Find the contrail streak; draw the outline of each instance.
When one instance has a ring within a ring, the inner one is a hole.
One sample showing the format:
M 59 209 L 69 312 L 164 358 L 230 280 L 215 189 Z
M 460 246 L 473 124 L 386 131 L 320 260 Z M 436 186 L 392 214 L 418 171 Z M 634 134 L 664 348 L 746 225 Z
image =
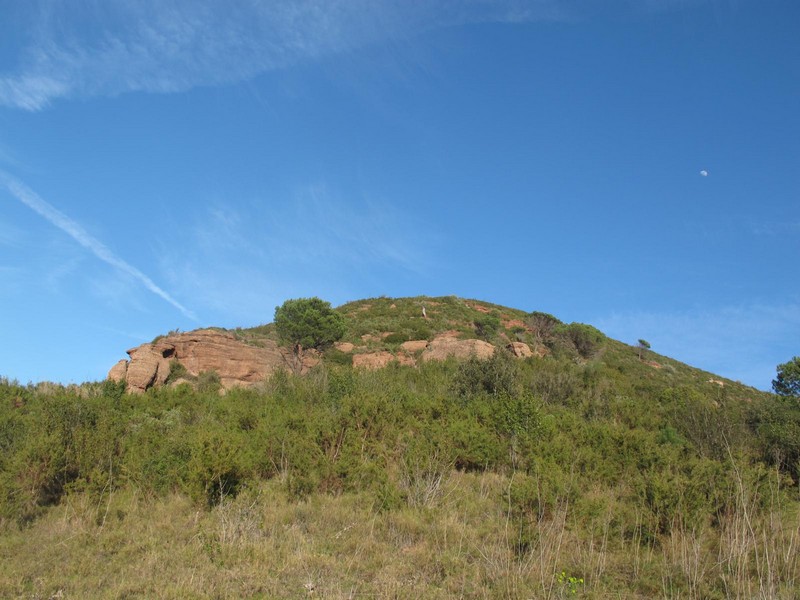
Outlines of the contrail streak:
M 99 259 L 140 281 L 147 289 L 173 306 L 190 319 L 197 320 L 194 314 L 178 302 L 143 273 L 117 256 L 104 244 L 92 236 L 78 223 L 48 203 L 24 184 L 8 174 L 0 170 L 0 180 L 13 196 L 67 234 L 82 246 L 90 251 Z

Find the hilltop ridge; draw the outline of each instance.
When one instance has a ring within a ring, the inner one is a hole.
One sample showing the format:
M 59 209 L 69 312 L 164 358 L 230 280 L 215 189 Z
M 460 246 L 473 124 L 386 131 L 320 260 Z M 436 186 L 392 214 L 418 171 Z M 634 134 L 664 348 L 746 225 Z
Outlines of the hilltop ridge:
M 465 360 L 471 357 L 487 359 L 500 349 L 519 359 L 567 358 L 579 363 L 599 362 L 615 368 L 621 376 L 633 376 L 665 385 L 688 384 L 714 388 L 745 399 L 757 390 L 689 366 L 648 349 L 644 351 L 608 337 L 593 326 L 580 323 L 565 324 L 553 315 L 537 311 L 529 312 L 484 301 L 447 296 L 441 297 L 418 296 L 401 298 L 379 297 L 349 302 L 335 309 L 345 318 L 346 330 L 342 339 L 321 352 L 311 349 L 303 353 L 299 371 L 304 374 L 320 363 L 347 365 L 360 369 L 379 369 L 393 365 L 414 367 L 428 361 Z M 232 329 L 208 328 L 187 332 L 173 332 L 127 351 L 129 359 L 120 361 L 111 368 L 107 377 L 113 381 L 125 381 L 127 391 L 137 393 L 165 385 L 196 384 L 202 377 L 218 382 L 222 389 L 260 386 L 276 372 L 294 368 L 290 350 L 281 345 L 273 323 L 253 327 Z

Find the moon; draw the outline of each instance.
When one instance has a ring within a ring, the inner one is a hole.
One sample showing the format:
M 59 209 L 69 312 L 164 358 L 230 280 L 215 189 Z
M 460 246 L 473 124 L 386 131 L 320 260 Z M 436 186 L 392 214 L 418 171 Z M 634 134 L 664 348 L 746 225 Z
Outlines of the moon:
M 701 170 L 699 174 L 704 177 L 707 177 L 709 173 L 708 172 L 707 170 Z

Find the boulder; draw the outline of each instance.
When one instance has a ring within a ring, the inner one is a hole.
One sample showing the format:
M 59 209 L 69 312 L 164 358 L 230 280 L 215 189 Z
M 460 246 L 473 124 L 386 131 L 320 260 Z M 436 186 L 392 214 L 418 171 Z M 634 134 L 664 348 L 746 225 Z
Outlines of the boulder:
M 122 381 L 126 381 L 127 375 L 128 361 L 123 359 L 117 362 L 109 371 L 108 376 L 108 380 L 116 382 Z
M 517 358 L 525 358 L 533 356 L 533 353 L 528 345 L 522 342 L 511 342 L 507 347 L 510 352 Z
M 169 360 L 160 355 L 149 343 L 127 351 L 131 358 L 126 373 L 127 391 L 134 393 L 141 393 L 156 384 L 165 382 L 169 372 Z

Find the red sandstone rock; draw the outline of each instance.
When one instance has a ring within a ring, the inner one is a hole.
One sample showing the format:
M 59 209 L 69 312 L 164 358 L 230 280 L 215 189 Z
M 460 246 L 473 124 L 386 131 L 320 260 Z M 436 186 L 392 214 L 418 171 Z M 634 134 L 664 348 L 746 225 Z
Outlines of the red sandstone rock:
M 128 361 L 123 359 L 119 361 L 110 369 L 107 378 L 111 381 L 117 382 L 120 381 L 125 381 L 127 376 Z
M 169 374 L 171 360 L 178 360 L 193 377 L 204 371 L 216 371 L 224 388 L 253 385 L 264 380 L 278 369 L 291 368 L 293 358 L 289 352 L 270 340 L 266 340 L 261 347 L 253 346 L 239 340 L 231 333 L 210 329 L 206 329 L 163 337 L 150 344 L 144 344 L 128 351 L 131 360 L 124 366 L 122 361 L 112 368 L 108 376 L 120 377 L 123 373 L 129 392 L 143 392 L 150 387 L 164 384 Z M 319 356 L 309 352 L 303 357 L 302 370 L 307 370 L 319 362 Z

